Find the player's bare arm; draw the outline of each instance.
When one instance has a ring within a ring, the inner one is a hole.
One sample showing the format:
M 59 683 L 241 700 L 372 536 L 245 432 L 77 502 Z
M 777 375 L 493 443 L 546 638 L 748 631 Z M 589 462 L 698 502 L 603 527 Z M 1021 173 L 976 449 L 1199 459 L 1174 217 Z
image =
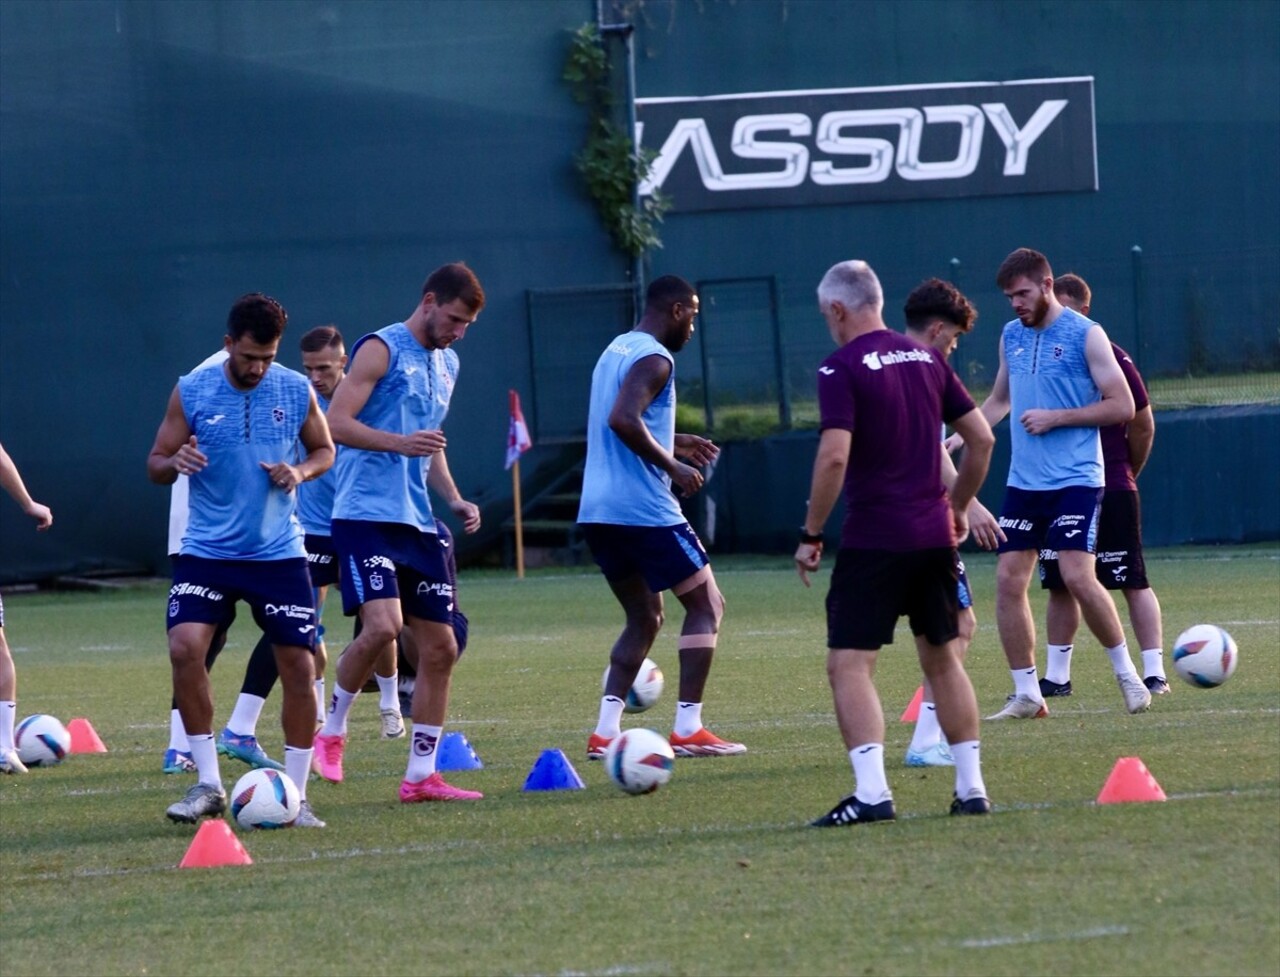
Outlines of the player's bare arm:
M 1101 395 L 1100 400 L 1082 407 L 1056 410 L 1032 409 L 1024 412 L 1019 420 L 1028 433 L 1039 435 L 1060 427 L 1103 427 L 1130 421 L 1134 415 L 1134 400 L 1127 381 L 1116 359 L 1109 340 L 1101 326 L 1092 326 L 1086 337 L 1085 355 L 1091 376 Z
M 187 423 L 179 389 L 175 385 L 147 461 L 148 478 L 155 484 L 172 485 L 180 475 L 191 475 L 207 466 L 208 458 L 199 450 L 196 439 Z
M 967 537 L 969 531 L 968 520 L 968 510 L 986 476 L 995 442 L 994 435 L 983 411 L 975 408 L 953 422 L 954 428 L 964 441 L 965 447 L 951 493 L 953 524 L 957 545 Z
M 806 535 L 820 536 L 842 489 L 852 441 L 852 431 L 829 427 L 821 433 L 813 471 L 809 500 L 802 528 Z M 806 587 L 811 586 L 809 574 L 817 571 L 820 565 L 823 547 L 821 542 L 802 542 L 797 547 L 794 558 L 800 578 Z
M 285 491 L 291 491 L 300 483 L 320 476 L 330 469 L 337 456 L 324 413 L 320 410 L 313 390 L 309 389 L 309 404 L 307 416 L 299 433 L 299 439 L 307 451 L 306 457 L 295 465 L 282 461 L 274 464 L 260 463 L 273 485 Z
M 52 525 L 53 517 L 49 507 L 37 502 L 31 497 L 15 464 L 2 445 L 0 445 L 0 485 L 18 505 L 26 515 L 35 520 L 37 532 L 47 530 Z
M 328 413 L 328 424 L 334 441 L 339 444 L 366 450 L 401 454 L 412 457 L 431 455 L 444 449 L 446 441 L 441 431 L 419 431 L 404 435 L 373 428 L 357 420 L 377 384 L 388 371 L 390 359 L 388 347 L 380 338 L 372 337 L 362 342 L 355 354 L 347 377 L 336 389 Z
M 692 464 L 701 466 L 708 465 L 714 462 L 720 453 L 720 448 L 708 439 L 692 434 L 676 434 L 674 440 L 674 453 Z
M 464 532 L 468 534 L 476 532 L 481 527 L 481 514 L 478 506 L 463 498 L 452 477 L 444 450 L 434 455 L 427 477 L 428 486 L 442 498 L 462 523 Z
M 970 535 L 978 545 L 987 550 L 995 550 L 1006 537 L 995 516 L 975 497 L 970 503 L 967 510 Z M 943 483 L 949 492 L 953 489 L 958 473 L 948 451 L 942 447 L 941 474 Z M 959 434 L 955 435 L 959 443 L 964 443 Z
M 642 417 L 643 413 L 663 389 L 671 375 L 671 362 L 662 356 L 652 355 L 644 357 L 633 364 L 620 388 L 609 417 L 609 427 L 631 451 L 668 474 L 681 494 L 692 495 L 702 487 L 703 475 L 697 468 L 680 461 L 657 441 L 644 423 Z
M 990 428 L 994 429 L 1011 411 L 1011 399 L 1007 365 L 1004 351 L 1003 342 L 998 346 L 999 362 L 997 374 L 991 391 L 982 404 L 980 409 L 987 421 Z M 964 443 L 958 433 L 954 433 L 943 442 L 948 453 L 955 453 Z
M 1154 439 L 1155 425 L 1153 409 L 1148 405 L 1135 413 L 1127 428 L 1127 444 L 1130 463 L 1135 479 L 1141 471 L 1149 458 Z

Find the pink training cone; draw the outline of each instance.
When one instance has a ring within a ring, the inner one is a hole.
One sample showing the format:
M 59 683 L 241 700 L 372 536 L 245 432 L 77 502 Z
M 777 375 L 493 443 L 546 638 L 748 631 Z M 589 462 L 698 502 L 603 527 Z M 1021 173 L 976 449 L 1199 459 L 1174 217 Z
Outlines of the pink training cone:
M 916 692 L 908 705 L 900 717 L 900 722 L 914 722 L 918 719 L 919 711 L 923 697 L 923 686 L 917 688 Z
M 1138 757 L 1123 757 L 1117 760 L 1097 799 L 1098 804 L 1132 802 L 1164 801 L 1168 798 L 1154 777 Z
M 73 754 L 82 753 L 105 753 L 109 751 L 87 718 L 74 718 L 69 721 L 66 728 L 70 734 L 71 740 L 69 752 Z
M 231 830 L 227 822 L 220 817 L 202 823 L 178 867 L 185 868 L 218 867 L 232 865 L 252 865 L 252 860 L 247 851 Z

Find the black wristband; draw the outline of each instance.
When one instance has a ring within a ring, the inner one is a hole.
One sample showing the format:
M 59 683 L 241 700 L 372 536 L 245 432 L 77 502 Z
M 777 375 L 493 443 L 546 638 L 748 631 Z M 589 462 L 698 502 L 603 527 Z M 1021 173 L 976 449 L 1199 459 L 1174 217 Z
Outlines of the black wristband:
M 821 533 L 815 534 L 810 534 L 805 526 L 801 525 L 799 532 L 799 538 L 801 543 L 812 545 L 819 545 L 824 542 L 824 538 Z

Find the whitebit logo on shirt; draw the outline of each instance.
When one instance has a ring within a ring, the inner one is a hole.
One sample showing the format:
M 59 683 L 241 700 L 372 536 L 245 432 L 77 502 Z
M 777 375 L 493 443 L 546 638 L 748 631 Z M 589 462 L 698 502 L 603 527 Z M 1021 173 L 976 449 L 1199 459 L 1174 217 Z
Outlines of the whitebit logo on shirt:
M 881 354 L 874 351 L 865 355 L 862 360 L 863 365 L 874 371 L 878 371 L 885 366 L 897 365 L 902 363 L 917 362 L 933 363 L 933 358 L 927 350 L 919 349 L 920 350 L 890 351 Z

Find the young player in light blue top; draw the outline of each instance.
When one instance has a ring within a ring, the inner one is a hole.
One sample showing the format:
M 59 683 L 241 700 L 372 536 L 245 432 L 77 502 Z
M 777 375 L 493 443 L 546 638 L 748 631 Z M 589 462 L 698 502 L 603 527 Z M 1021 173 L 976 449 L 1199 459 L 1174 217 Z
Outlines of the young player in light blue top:
M 205 657 L 214 634 L 231 619 L 236 601 L 244 599 L 273 643 L 283 688 L 282 722 L 285 738 L 285 768 L 305 803 L 300 823 L 321 827 L 305 799 L 314 728 L 311 646 L 316 621 L 300 526 L 295 515 L 296 486 L 325 472 L 333 464 L 334 448 L 324 418 L 305 378 L 274 363 L 288 316 L 276 300 L 254 292 L 241 298 L 231 307 L 224 344 L 230 356 L 222 367 L 188 374 L 175 387 L 148 459 L 148 474 L 153 483 L 171 485 L 180 474 L 190 477 L 189 520 L 175 564 L 167 609 L 168 633 L 175 697 L 190 743 L 199 782 L 165 812 L 171 820 L 192 823 L 207 815 L 218 816 L 226 807 L 213 733 L 213 706 Z M 307 454 L 296 461 L 299 441 Z

